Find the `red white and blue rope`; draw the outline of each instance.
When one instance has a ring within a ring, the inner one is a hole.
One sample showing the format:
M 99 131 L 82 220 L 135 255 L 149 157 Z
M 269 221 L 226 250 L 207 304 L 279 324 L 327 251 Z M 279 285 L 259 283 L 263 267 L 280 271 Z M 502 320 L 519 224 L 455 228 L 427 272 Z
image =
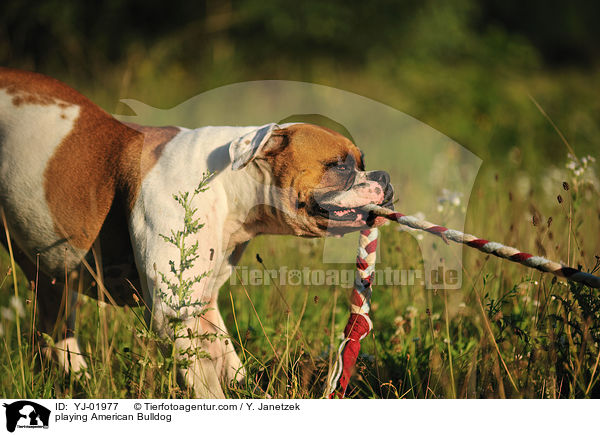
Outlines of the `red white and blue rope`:
M 327 381 L 326 394 L 328 398 L 343 398 L 346 390 L 360 350 L 360 342 L 372 329 L 372 323 L 369 316 L 378 236 L 377 228 L 360 231 L 358 253 L 356 262 L 357 270 L 355 285 L 352 291 L 350 316 L 344 331 L 344 339 L 339 348 L 333 369 Z M 376 216 L 383 217 L 414 229 L 426 231 L 448 241 L 464 244 L 485 253 L 490 254 L 576 282 L 582 283 L 593 288 L 600 288 L 600 277 L 566 266 L 543 257 L 530 254 L 509 246 L 479 238 L 473 235 L 450 229 L 376 205 L 369 205 L 364 208 Z

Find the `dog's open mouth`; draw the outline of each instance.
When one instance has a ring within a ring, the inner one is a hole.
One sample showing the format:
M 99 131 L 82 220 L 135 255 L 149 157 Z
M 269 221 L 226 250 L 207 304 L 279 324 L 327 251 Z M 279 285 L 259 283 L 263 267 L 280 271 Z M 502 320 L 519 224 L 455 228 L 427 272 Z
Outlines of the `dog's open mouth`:
M 374 224 L 376 216 L 370 211 L 364 209 L 368 203 L 361 207 L 344 208 L 330 205 L 322 206 L 315 202 L 312 208 L 313 215 L 322 217 L 330 221 L 334 221 L 342 223 L 344 222 L 356 224 L 366 224 L 371 227 Z M 392 194 L 383 201 L 380 205 L 387 208 L 393 209 Z
M 358 222 L 364 222 L 371 225 L 376 216 L 371 212 L 361 207 L 357 208 L 340 208 L 332 207 L 328 209 L 318 206 L 317 207 L 314 213 L 329 220 L 335 221 Z M 388 208 L 393 209 L 393 205 L 391 201 L 379 205 Z
M 329 220 L 342 221 L 347 221 L 354 222 L 359 218 L 362 220 L 366 220 L 368 212 L 362 211 L 361 208 L 340 208 L 334 207 L 324 208 L 318 205 L 314 208 L 315 214 L 316 214 Z

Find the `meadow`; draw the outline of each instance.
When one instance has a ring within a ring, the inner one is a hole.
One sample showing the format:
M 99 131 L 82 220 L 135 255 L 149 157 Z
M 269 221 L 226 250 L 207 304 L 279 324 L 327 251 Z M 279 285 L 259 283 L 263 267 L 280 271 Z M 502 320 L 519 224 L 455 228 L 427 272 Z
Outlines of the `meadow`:
M 400 212 L 413 215 L 426 206 L 428 218 L 442 226 L 464 215 L 464 231 L 599 274 L 600 198 L 598 138 L 600 134 L 600 71 L 596 65 L 548 67 L 531 43 L 495 29 L 478 38 L 464 22 L 461 13 L 422 12 L 402 47 L 386 47 L 404 54 L 382 56 L 375 52 L 348 68 L 324 55 L 299 64 L 280 57 L 268 63 L 254 63 L 231 49 L 231 40 L 212 35 L 210 52 L 197 61 L 173 58 L 191 47 L 180 47 L 181 37 L 165 38 L 152 45 L 137 45 L 122 60 L 92 59 L 85 70 L 48 66 L 47 71 L 79 90 L 113 114 L 133 115 L 118 98 L 132 98 L 166 110 L 201 92 L 231 83 L 279 77 L 330 86 L 379 101 L 422 122 L 474 153 L 483 161 L 468 195 L 456 196 L 441 183 L 432 189 L 403 174 L 402 152 L 393 150 L 401 131 L 366 153 L 368 170 L 392 158 L 396 169 L 392 176 Z M 365 340 L 347 395 L 354 398 L 600 398 L 600 292 L 468 249 L 459 252 L 463 285 L 457 290 L 428 290 L 422 283 L 376 284 L 373 296 L 373 331 Z M 249 243 L 234 279 L 221 288 L 219 304 L 232 340 L 249 374 L 241 385 L 224 386 L 228 398 L 320 398 L 347 319 L 350 289 L 343 285 L 249 282 L 252 269 L 262 277 L 274 270 L 330 270 L 342 276 L 352 269 L 353 252 L 347 252 L 347 263 L 323 263 L 326 240 L 262 235 Z M 44 341 L 35 328 L 34 288 L 2 250 L 0 262 L 0 396 L 51 398 L 184 398 L 192 395 L 175 382 L 173 359 L 141 321 L 143 314 L 140 307 L 116 308 L 82 296 L 78 305 L 77 329 L 89 367 L 87 379 L 67 375 L 39 354 Z M 419 235 L 388 224 L 381 229 L 379 270 L 423 270 L 424 262 Z M 418 22 L 434 24 L 440 32 L 431 35 Z M 192 116 L 185 126 L 203 125 Z M 352 251 L 358 234 L 348 234 Z M 26 59 L 21 65 L 35 69 Z M 444 162 L 436 170 L 445 173 Z
M 595 397 L 599 395 L 600 298 L 595 290 L 566 282 L 466 249 L 463 254 L 463 284 L 460 290 L 427 290 L 422 283 L 375 286 L 372 317 L 376 328 L 363 342 L 362 353 L 348 393 L 349 397 L 388 398 L 500 397 L 554 398 L 561 397 Z M 272 279 L 270 283 L 248 283 L 249 270 L 288 270 L 340 270 L 340 274 L 353 272 L 351 264 L 322 264 L 323 241 L 263 235 L 251 242 L 240 264 L 238 275 L 221 290 L 220 306 L 234 342 L 250 374 L 243 385 L 229 386 L 228 397 L 320 398 L 347 316 L 349 289 L 341 285 L 299 285 Z M 172 357 L 161 354 L 155 338 L 146 331 L 140 308 L 116 308 L 81 297 L 77 327 L 89 365 L 89 380 L 64 375 L 57 367 L 40 358 L 41 338 L 34 327 L 34 288 L 17 270 L 15 291 L 10 258 L 4 253 L 1 265 L 1 338 L 3 346 L 0 363 L 5 373 L 0 384 L 2 397 L 189 397 L 174 381 Z M 593 271 L 598 269 L 598 182 L 594 158 L 568 156 L 567 144 L 557 163 L 528 174 L 527 153 L 512 149 L 510 159 L 500 168 L 488 163 L 479 173 L 467 206 L 466 231 Z M 421 270 L 424 263 L 414 234 L 400 230 L 393 223 L 382 228 L 379 269 Z M 448 213 L 467 204 L 466 200 L 438 202 L 440 210 Z M 420 189 L 407 182 L 401 189 Z

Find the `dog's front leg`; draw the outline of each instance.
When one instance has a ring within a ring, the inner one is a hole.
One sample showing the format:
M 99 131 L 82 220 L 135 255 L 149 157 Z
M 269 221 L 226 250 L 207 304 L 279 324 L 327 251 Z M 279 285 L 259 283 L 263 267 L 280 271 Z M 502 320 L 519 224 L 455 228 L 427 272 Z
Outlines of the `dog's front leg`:
M 244 378 L 246 373 L 241 361 L 237 354 L 233 345 L 233 339 L 228 332 L 217 305 L 217 297 L 215 293 L 208 303 L 205 312 L 199 319 L 199 326 L 201 330 L 208 333 L 208 339 L 204 340 L 203 347 L 211 356 L 216 371 L 221 381 L 229 384 L 232 382 L 241 382 Z
M 153 314 L 152 327 L 161 337 L 170 339 L 173 346 L 173 356 L 180 360 L 179 368 L 181 376 L 197 397 L 224 397 L 220 383 L 237 377 L 241 372 L 241 367 L 216 306 L 218 287 L 229 274 L 222 274 L 222 265 L 226 260 L 222 251 L 223 220 L 214 220 L 214 210 L 221 209 L 218 204 L 211 208 L 193 204 L 189 207 L 198 207 L 197 219 L 206 225 L 199 230 L 185 233 L 179 230 L 186 218 L 181 208 L 171 207 L 156 209 L 156 204 L 168 204 L 173 198 L 163 198 L 170 189 L 142 197 L 132 213 L 130 227 L 133 249 L 145 299 Z M 218 203 L 218 198 L 211 198 L 210 194 L 217 191 L 215 187 L 201 196 L 205 204 Z
M 153 305 L 154 313 L 150 321 L 153 329 L 159 337 L 168 342 L 172 343 L 172 354 L 175 359 L 175 364 L 178 369 L 178 377 L 183 387 L 192 390 L 194 396 L 198 398 L 225 398 L 221 385 L 221 376 L 215 365 L 215 358 L 218 353 L 219 347 L 213 330 L 207 329 L 205 323 L 202 319 L 203 313 L 187 313 L 183 316 L 179 316 L 182 321 L 175 330 L 172 326 L 177 315 L 161 299 L 155 299 Z
M 140 244 L 137 251 L 148 255 L 136 258 L 140 275 L 146 301 L 152 315 L 150 321 L 153 329 L 163 340 L 171 343 L 176 364 L 179 370 L 180 379 L 200 398 L 224 398 L 221 382 L 228 379 L 223 369 L 225 330 L 216 308 L 216 291 L 213 296 L 213 280 L 212 271 L 217 268 L 211 260 L 209 251 L 198 252 L 198 256 L 190 267 L 181 274 L 177 273 L 179 252 L 161 240 L 148 237 L 145 246 Z M 213 240 L 198 240 L 200 246 L 218 246 Z M 233 351 L 231 343 L 228 347 Z M 241 366 L 237 363 L 236 370 Z
M 221 378 L 213 360 L 216 356 L 216 350 L 211 348 L 211 340 L 215 340 L 211 332 L 202 328 L 200 319 L 190 319 L 186 324 L 186 331 L 189 336 L 185 338 L 178 338 L 175 342 L 175 349 L 180 355 L 180 364 L 182 364 L 180 372 L 187 386 L 193 388 L 195 397 L 210 398 L 224 398 L 224 394 L 221 386 Z

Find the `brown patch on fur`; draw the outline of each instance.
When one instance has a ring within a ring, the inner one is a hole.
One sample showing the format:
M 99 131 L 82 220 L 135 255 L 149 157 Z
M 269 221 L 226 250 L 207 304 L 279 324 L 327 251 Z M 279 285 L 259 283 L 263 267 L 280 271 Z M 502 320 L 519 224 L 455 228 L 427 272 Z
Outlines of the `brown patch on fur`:
M 12 104 L 18 107 L 23 104 L 32 104 L 45 106 L 57 103 L 51 98 L 46 96 L 29 93 L 24 92 L 20 92 L 12 98 Z M 14 94 L 14 91 L 8 90 L 7 92 L 9 95 Z
M 37 74 L 14 70 L 0 67 L 0 89 L 4 89 L 8 95 L 13 96 L 12 103 L 17 107 L 23 104 L 47 105 L 56 104 L 55 96 L 50 93 L 43 91 L 47 89 L 37 89 L 34 85 L 38 77 L 44 77 Z M 65 105 L 60 107 L 67 107 L 66 103 Z M 57 84 L 60 82 L 53 81 Z
M 174 138 L 180 131 L 179 127 L 170 126 L 160 127 L 142 126 L 137 124 L 125 122 L 126 125 L 140 132 L 144 135 L 144 140 L 141 152 L 140 172 L 140 178 L 143 180 L 148 172 L 152 169 L 159 159 L 166 144 Z
M 44 175 L 44 186 L 46 201 L 53 218 L 57 234 L 67 239 L 71 245 L 79 249 L 88 250 L 98 235 L 109 212 L 115 201 L 126 207 L 140 182 L 140 158 L 143 140 L 140 133 L 124 125 L 75 90 L 56 80 L 36 73 L 0 68 L 0 87 L 15 96 L 13 103 L 45 105 L 56 104 L 60 107 L 78 105 L 80 112 L 69 135 L 65 137 L 47 164 Z
M 274 136 L 287 136 L 286 147 L 275 153 L 269 158 L 278 186 L 285 188 L 292 187 L 294 192 L 299 192 L 303 196 L 308 195 L 316 188 L 323 185 L 326 168 L 322 163 L 338 160 L 344 161 L 350 153 L 360 169 L 362 165 L 362 158 L 359 149 L 347 138 L 339 133 L 324 127 L 308 124 L 296 124 L 275 132 Z M 332 190 L 339 189 L 343 186 L 328 180 Z M 319 157 L 319 164 L 315 164 L 315 156 Z M 308 198 L 301 197 L 299 201 L 304 201 Z

